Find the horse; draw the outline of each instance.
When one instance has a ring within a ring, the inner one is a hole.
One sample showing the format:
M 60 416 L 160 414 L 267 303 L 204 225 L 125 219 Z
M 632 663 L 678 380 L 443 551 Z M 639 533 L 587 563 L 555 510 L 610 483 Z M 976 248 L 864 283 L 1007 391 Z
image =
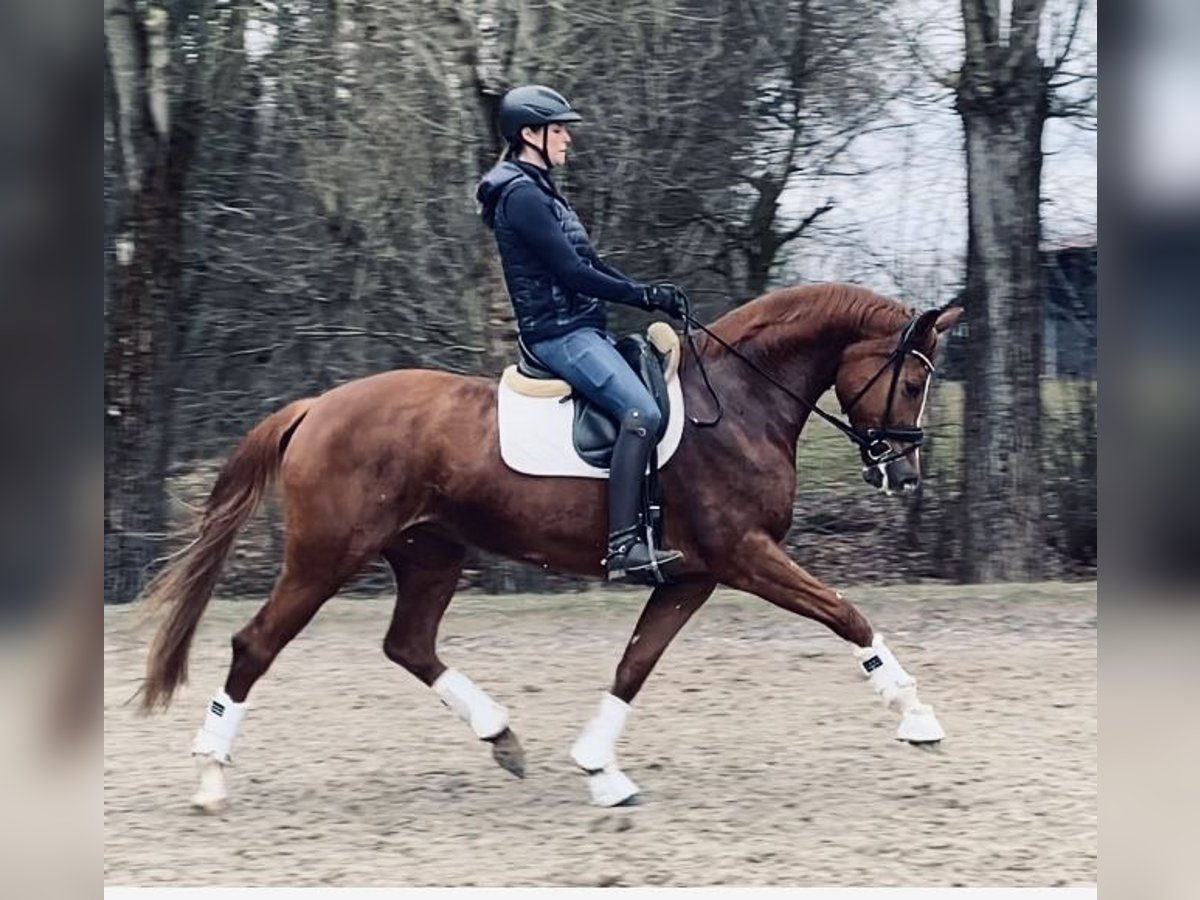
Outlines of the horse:
M 143 593 L 145 608 L 165 613 L 149 652 L 140 701 L 142 713 L 165 707 L 187 675 L 188 650 L 237 531 L 251 517 L 272 480 L 279 486 L 285 513 L 284 563 L 269 598 L 232 640 L 232 658 L 223 690 L 214 696 L 192 748 L 201 772 L 192 805 L 208 813 L 223 809 L 229 798 L 224 771 L 253 686 L 285 647 L 350 577 L 381 556 L 393 570 L 397 601 L 382 643 L 385 656 L 428 686 L 490 748 L 497 763 L 519 778 L 525 771 L 525 756 L 504 706 L 437 654 L 437 629 L 459 582 L 469 545 L 568 575 L 601 577 L 606 544 L 605 487 L 602 479 L 530 476 L 508 469 L 499 452 L 495 379 L 408 368 L 365 377 L 286 405 L 249 430 L 218 474 L 192 541 L 153 578 Z M 861 447 L 866 481 L 887 493 L 918 485 L 921 423 L 939 337 L 963 312 L 952 306 L 921 313 L 862 287 L 813 283 L 769 292 L 721 316 L 686 344 L 678 370 L 688 411 L 721 408 L 719 419 L 688 418 L 679 449 L 659 473 L 667 544 L 684 552 L 683 565 L 670 581 L 653 587 L 600 705 L 570 750 L 598 806 L 637 803 L 639 789 L 617 764 L 615 748 L 636 696 L 669 643 L 719 585 L 743 591 L 824 625 L 849 644 L 861 675 L 900 718 L 896 738 L 917 745 L 935 745 L 945 736 L 932 708 L 919 700 L 915 682 L 856 606 L 791 560 L 781 545 L 792 521 L 798 439 L 813 410 L 834 422 Z M 833 387 L 849 425 L 816 408 L 817 400 Z

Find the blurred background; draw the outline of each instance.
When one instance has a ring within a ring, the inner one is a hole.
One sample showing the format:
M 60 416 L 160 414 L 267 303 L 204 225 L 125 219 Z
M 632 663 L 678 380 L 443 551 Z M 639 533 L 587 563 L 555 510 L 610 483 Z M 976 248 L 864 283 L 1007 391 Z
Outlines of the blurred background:
M 416 364 L 493 376 L 511 355 L 511 324 L 492 246 L 474 211 L 473 184 L 498 154 L 491 116 L 505 87 L 542 80 L 565 92 L 586 115 L 561 181 L 605 255 L 640 279 L 674 278 L 691 290 L 706 320 L 768 288 L 817 279 L 855 280 L 923 308 L 960 297 L 968 313 L 941 361 L 925 491 L 907 504 L 864 495 L 849 449 L 814 425 L 802 444 L 793 555 L 822 576 L 851 580 L 1008 577 L 1095 577 L 1096 542 L 1096 4 L 1070 0 L 855 3 L 249 2 L 104 2 L 103 36 L 77 0 L 17 0 L 0 6 L 0 301 L 3 305 L 0 470 L 0 693 L 10 811 L 4 842 L 8 887 L 93 880 L 98 869 L 98 748 L 100 603 L 90 590 L 102 568 L 105 601 L 130 601 L 244 430 L 282 402 L 379 369 Z M 1192 896 L 1196 741 L 1194 650 L 1200 499 L 1191 451 L 1200 432 L 1197 282 L 1200 277 L 1200 5 L 1188 0 L 1105 3 L 1105 372 L 1105 730 L 1103 876 L 1142 896 Z M 1037 423 L 1022 458 L 1036 484 L 964 502 L 963 468 L 1016 421 Z M 260 597 L 275 569 L 278 513 L 270 508 L 243 540 L 222 594 Z M 534 574 L 481 558 L 470 577 L 489 590 L 537 589 Z M 1011 508 L 1029 539 L 980 543 L 981 524 Z M 103 458 L 96 406 L 103 352 Z M 103 545 L 91 535 L 103 499 Z M 64 779 L 63 750 L 79 762 Z
M 656 0 L 588 3 L 183 0 L 172 4 L 106 0 L 104 33 L 105 600 L 130 602 L 206 496 L 221 462 L 252 424 L 290 400 L 384 369 L 419 366 L 492 377 L 513 360 L 515 330 L 492 237 L 477 217 L 474 186 L 501 152 L 494 118 L 505 90 L 528 81 L 551 84 L 583 113 L 568 166 L 555 174 L 607 259 L 640 280 L 671 280 L 689 289 L 705 322 L 773 288 L 817 280 L 856 281 L 920 308 L 959 301 L 968 313 L 946 349 L 933 400 L 925 488 L 909 501 L 880 502 L 862 481 L 854 448 L 818 422 L 809 427 L 798 454 L 800 485 L 789 543 L 799 561 L 836 582 L 1093 578 L 1096 564 L 1096 8 L 1086 1 L 992 3 Z M 225 575 L 225 592 L 262 597 L 277 573 L 281 514 L 272 507 L 242 537 Z M 465 585 L 493 592 L 570 589 L 574 582 L 480 555 L 470 565 Z M 390 590 L 390 574 L 367 572 L 358 588 Z M 618 313 L 613 330 L 635 329 L 645 318 Z

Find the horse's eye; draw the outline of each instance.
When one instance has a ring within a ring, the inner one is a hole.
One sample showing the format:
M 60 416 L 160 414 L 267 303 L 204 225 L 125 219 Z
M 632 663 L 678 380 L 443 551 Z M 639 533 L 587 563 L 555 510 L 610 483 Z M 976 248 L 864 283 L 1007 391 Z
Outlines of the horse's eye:
M 923 384 L 911 381 L 906 381 L 904 385 L 904 390 L 907 397 L 911 399 L 917 399 L 921 396 L 923 389 Z

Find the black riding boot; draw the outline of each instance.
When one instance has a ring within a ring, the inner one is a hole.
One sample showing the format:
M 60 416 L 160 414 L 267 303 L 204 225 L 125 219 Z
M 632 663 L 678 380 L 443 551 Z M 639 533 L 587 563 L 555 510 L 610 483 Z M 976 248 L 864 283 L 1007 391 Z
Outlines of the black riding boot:
M 652 553 L 639 522 L 639 515 L 642 505 L 642 489 L 644 476 L 654 437 L 649 434 L 640 414 L 636 411 L 628 414 L 622 424 L 613 450 L 609 480 L 609 522 L 608 555 L 605 562 L 608 581 L 622 579 L 639 584 L 656 584 L 655 564 L 665 580 L 669 578 L 672 566 L 683 558 L 679 551 L 656 549 Z

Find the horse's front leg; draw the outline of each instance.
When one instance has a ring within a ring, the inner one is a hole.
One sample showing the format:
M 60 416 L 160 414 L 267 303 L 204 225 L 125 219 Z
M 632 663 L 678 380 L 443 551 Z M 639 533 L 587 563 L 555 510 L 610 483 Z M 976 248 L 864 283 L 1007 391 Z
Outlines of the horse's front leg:
M 634 802 L 639 788 L 616 766 L 615 745 L 626 723 L 632 701 L 670 642 L 692 615 L 710 596 L 716 584 L 715 580 L 704 578 L 687 580 L 655 589 L 643 610 L 618 666 L 612 689 L 602 697 L 598 711 L 571 748 L 571 757 L 587 775 L 592 801 L 599 806 L 617 806 Z
M 861 672 L 890 708 L 902 717 L 896 738 L 918 745 L 936 744 L 945 735 L 931 707 L 921 702 L 917 693 L 915 680 L 907 673 L 864 616 L 838 592 L 827 587 L 790 559 L 781 547 L 766 534 L 752 534 L 745 537 L 731 558 L 735 561 L 728 572 L 720 572 L 721 583 L 755 594 L 787 610 L 821 622 L 854 646 L 854 654 Z

